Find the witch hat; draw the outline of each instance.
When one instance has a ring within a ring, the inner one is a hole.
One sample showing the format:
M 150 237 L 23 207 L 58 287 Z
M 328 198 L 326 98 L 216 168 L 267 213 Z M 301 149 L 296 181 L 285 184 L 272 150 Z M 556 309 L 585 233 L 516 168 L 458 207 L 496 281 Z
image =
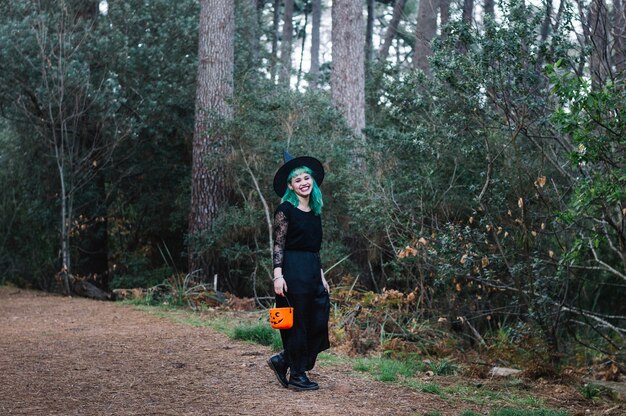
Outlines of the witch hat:
M 303 166 L 307 167 L 312 171 L 312 175 L 318 186 L 322 184 L 325 174 L 322 163 L 316 158 L 308 156 L 294 157 L 285 149 L 283 151 L 283 156 L 284 164 L 279 168 L 274 177 L 273 184 L 274 189 L 278 196 L 282 198 L 287 190 L 287 180 L 290 173 L 295 169 Z

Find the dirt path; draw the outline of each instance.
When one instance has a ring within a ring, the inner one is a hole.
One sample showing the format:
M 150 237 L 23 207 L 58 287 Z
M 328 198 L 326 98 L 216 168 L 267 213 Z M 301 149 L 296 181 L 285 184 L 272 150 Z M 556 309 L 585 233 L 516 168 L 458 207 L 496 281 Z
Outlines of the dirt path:
M 226 336 L 207 328 L 197 328 L 172 322 L 119 304 L 56 296 L 8 288 L 0 288 L 0 415 L 323 415 L 421 415 L 428 412 L 438 412 L 443 415 L 458 415 L 459 410 L 435 396 L 351 376 L 340 366 L 316 368 L 311 377 L 320 383 L 321 389 L 315 392 L 294 392 L 280 387 L 265 362 L 270 353 L 268 348 L 229 340 Z

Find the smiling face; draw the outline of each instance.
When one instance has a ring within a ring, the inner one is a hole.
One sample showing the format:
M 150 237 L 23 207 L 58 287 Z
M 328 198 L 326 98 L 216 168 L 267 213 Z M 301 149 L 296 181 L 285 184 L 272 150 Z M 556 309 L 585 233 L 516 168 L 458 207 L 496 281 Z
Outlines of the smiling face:
M 313 187 L 313 180 L 312 176 L 308 173 L 302 173 L 292 178 L 288 185 L 289 188 L 295 192 L 297 196 L 305 198 L 309 197 L 312 191 Z

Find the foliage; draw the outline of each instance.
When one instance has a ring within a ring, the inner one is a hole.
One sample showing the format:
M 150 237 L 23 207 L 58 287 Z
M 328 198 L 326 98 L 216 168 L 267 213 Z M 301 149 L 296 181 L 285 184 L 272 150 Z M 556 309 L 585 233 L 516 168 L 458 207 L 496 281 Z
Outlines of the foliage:
M 582 314 L 582 319 L 591 329 L 604 335 L 592 341 L 599 350 L 609 354 L 617 352 L 624 354 L 624 336 L 616 327 L 624 323 L 626 311 L 622 302 L 623 296 L 615 287 L 622 287 L 626 281 L 626 228 L 624 224 L 626 193 L 626 126 L 621 113 L 626 102 L 626 94 L 623 84 L 614 83 L 592 88 L 588 81 L 575 75 L 572 71 L 564 68 L 561 61 L 549 68 L 553 89 L 560 101 L 560 107 L 553 113 L 553 118 L 560 128 L 572 140 L 571 162 L 578 172 L 567 209 L 560 214 L 559 219 L 565 226 L 574 227 L 577 231 L 560 263 L 561 273 L 574 275 L 581 291 L 574 305 L 588 312 Z M 591 271 L 587 273 L 571 272 L 572 268 Z M 601 297 L 603 302 L 594 301 Z M 574 315 L 581 313 L 570 310 Z
M 267 324 L 258 324 L 256 325 L 242 325 L 234 327 L 233 339 L 251 341 L 262 345 L 273 346 L 276 351 L 281 345 L 280 334 L 278 331 L 274 330 Z
M 551 77 L 550 63 L 560 61 L 564 67 L 572 68 L 578 65 L 564 23 L 548 39 L 540 36 L 544 13 L 532 5 L 512 0 L 499 20 L 486 20 L 483 31 L 453 20 L 437 43 L 431 60 L 432 78 L 395 68 L 387 73 L 377 116 L 368 128 L 368 153 L 369 182 L 351 197 L 355 229 L 370 243 L 366 262 L 378 278 L 375 287 L 392 287 L 417 296 L 417 316 L 437 319 L 445 317 L 453 329 L 461 333 L 469 345 L 483 345 L 482 335 L 519 319 L 539 334 L 535 347 L 528 350 L 538 358 L 547 357 L 555 364 L 568 347 L 569 328 L 575 321 L 574 305 L 589 307 L 591 299 L 610 287 L 573 266 L 568 259 L 580 232 L 593 227 L 582 219 L 601 210 L 603 201 L 623 201 L 622 165 L 624 160 L 618 137 L 624 137 L 620 129 L 622 121 L 613 108 L 622 108 L 619 93 L 575 94 L 585 88 L 559 87 Z M 618 168 L 612 175 L 586 161 L 586 169 L 595 176 L 597 186 L 580 188 L 577 183 L 589 183 L 578 171 L 581 167 L 568 163 L 580 139 L 566 129 L 577 130 L 579 136 L 592 132 L 618 140 L 607 146 L 605 139 L 587 139 L 590 148 L 588 158 L 603 150 L 598 159 Z M 602 226 L 596 225 L 597 255 L 620 246 L 618 233 L 602 236 Z M 603 341 L 605 354 L 622 344 L 610 339 Z M 604 262 L 615 270 L 621 256 L 609 255 Z M 559 211 L 567 218 L 576 218 L 576 228 L 559 220 Z M 611 300 L 602 312 L 607 315 L 618 306 Z M 589 324 L 598 322 L 598 315 L 584 317 Z M 603 125 L 616 132 L 614 136 L 603 134 Z M 617 218 L 622 215 L 616 205 L 611 212 Z M 571 14 L 565 7 L 563 16 L 566 23 Z M 621 87 L 608 87 L 609 91 L 619 92 Z M 586 201 L 598 201 L 595 208 Z M 596 214 L 596 221 L 608 221 Z M 594 104 L 593 110 L 581 106 Z
M 591 383 L 585 383 L 580 389 L 581 394 L 587 399 L 591 400 L 597 398 L 600 394 L 600 388 L 597 384 Z
M 54 276 L 58 269 L 54 261 L 56 218 L 55 213 L 50 209 L 50 205 L 55 206 L 50 189 L 50 180 L 48 166 L 38 164 L 39 157 L 34 161 L 30 154 L 29 149 L 36 154 L 41 154 L 43 150 L 38 142 L 27 138 L 22 140 L 14 130 L 0 123 L 0 181 L 3 185 L 0 189 L 0 250 L 0 282 L 11 282 L 19 286 L 31 285 L 40 289 L 50 290 L 55 287 Z

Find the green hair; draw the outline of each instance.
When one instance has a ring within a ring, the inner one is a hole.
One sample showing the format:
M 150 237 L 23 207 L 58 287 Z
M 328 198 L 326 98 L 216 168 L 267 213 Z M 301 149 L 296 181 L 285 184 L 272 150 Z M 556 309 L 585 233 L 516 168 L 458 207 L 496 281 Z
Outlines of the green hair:
M 320 215 L 323 207 L 323 199 L 321 191 L 315 180 L 312 170 L 305 166 L 301 166 L 292 170 L 288 176 L 287 181 L 289 184 L 293 178 L 301 174 L 305 173 L 310 175 L 312 179 L 313 185 L 310 197 L 310 205 L 311 209 L 315 215 Z M 282 199 L 282 202 L 289 201 L 294 207 L 298 207 L 299 203 L 298 197 L 294 191 L 288 187 Z

